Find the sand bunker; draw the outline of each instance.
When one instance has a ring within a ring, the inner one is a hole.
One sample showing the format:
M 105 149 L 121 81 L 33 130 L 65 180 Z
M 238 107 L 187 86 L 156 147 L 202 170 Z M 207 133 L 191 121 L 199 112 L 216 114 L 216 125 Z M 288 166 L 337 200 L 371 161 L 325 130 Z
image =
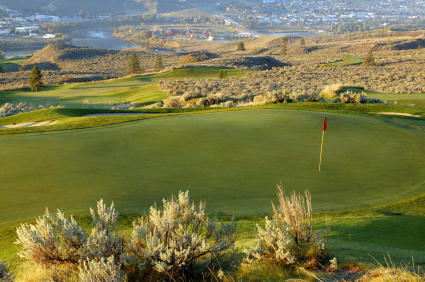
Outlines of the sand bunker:
M 143 115 L 158 114 L 156 113 L 102 113 L 98 114 L 87 114 L 82 116 L 84 117 L 101 116 L 120 116 L 137 115 Z
M 31 127 L 44 126 L 51 125 L 57 122 L 55 121 L 46 121 L 44 122 L 30 122 L 15 124 L 10 125 L 6 125 L 0 126 L 0 129 L 12 128 L 27 127 Z
M 392 115 L 407 116 L 414 117 L 419 117 L 421 116 L 410 114 L 405 113 L 389 112 L 370 112 L 373 113 L 377 114 Z

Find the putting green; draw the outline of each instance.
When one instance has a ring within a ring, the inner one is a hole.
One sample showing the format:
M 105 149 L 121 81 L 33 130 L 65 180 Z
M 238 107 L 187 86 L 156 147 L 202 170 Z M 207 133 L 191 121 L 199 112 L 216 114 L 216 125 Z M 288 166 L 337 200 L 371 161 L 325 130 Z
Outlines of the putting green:
M 67 213 L 87 212 L 101 197 L 108 202 L 114 200 L 119 212 L 144 212 L 151 205 L 180 190 L 189 190 L 193 200 L 206 200 L 208 211 L 212 213 L 224 212 L 251 215 L 260 214 L 271 211 L 270 201 L 275 200 L 276 184 L 281 182 L 287 191 L 310 189 L 315 211 L 373 206 L 385 202 L 391 202 L 421 194 L 425 176 L 425 145 L 422 138 L 412 130 L 383 119 L 327 113 L 328 122 L 323 153 L 322 172 L 317 171 L 323 118 L 324 113 L 276 109 L 194 114 L 148 120 L 94 129 L 33 134 L 1 136 L 0 165 L 1 192 L 0 205 L 2 214 L 0 225 L 7 225 L 15 221 L 32 219 L 43 213 L 46 206 L 52 211 L 58 208 Z M 425 121 L 418 121 L 421 127 L 425 127 Z

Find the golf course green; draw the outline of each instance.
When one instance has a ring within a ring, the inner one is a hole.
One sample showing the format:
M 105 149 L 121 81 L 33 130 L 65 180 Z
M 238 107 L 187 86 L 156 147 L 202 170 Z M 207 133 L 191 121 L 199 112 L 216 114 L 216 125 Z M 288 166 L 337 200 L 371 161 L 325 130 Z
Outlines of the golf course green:
M 130 122 L 124 124 L 83 130 L 1 136 L 0 175 L 2 179 L 0 205 L 2 209 L 1 227 L 24 220 L 32 220 L 43 212 L 46 207 L 53 211 L 57 209 L 67 213 L 84 213 L 101 198 L 108 202 L 113 201 L 121 212 L 138 213 L 145 211 L 154 203 L 180 190 L 189 190 L 193 200 L 206 200 L 208 212 L 221 214 L 262 215 L 271 211 L 270 201 L 275 200 L 276 184 L 281 182 L 286 190 L 301 192 L 308 188 L 311 192 L 315 211 L 345 210 L 394 202 L 423 194 L 425 173 L 425 146 L 423 138 L 413 130 L 384 119 L 326 113 L 328 121 L 323 153 L 322 171 L 318 172 L 318 165 L 322 126 L 324 113 L 317 112 L 273 109 L 182 115 Z M 425 126 L 425 121 L 418 120 L 421 126 Z

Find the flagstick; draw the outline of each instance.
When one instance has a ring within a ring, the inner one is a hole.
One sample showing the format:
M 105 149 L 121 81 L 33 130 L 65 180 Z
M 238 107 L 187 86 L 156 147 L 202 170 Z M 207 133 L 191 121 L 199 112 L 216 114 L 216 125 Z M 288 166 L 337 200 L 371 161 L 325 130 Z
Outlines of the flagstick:
M 320 156 L 319 167 L 319 171 L 321 171 L 321 163 L 322 155 L 323 143 L 325 130 L 323 130 L 322 137 L 321 149 Z

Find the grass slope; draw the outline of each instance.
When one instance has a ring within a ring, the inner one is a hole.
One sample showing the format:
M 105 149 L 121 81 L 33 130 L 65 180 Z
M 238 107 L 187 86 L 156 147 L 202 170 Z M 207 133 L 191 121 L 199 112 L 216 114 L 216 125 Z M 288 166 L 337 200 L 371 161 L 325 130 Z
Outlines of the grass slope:
M 124 78 L 99 82 L 70 84 L 64 85 L 53 85 L 45 87 L 43 91 L 36 92 L 29 90 L 17 90 L 4 92 L 0 92 L 0 105 L 8 102 L 16 104 L 20 102 L 27 102 L 27 104 L 48 106 L 52 105 L 56 106 L 66 104 L 67 107 L 83 107 L 83 99 L 88 99 L 90 103 L 100 105 L 106 105 L 124 103 L 138 101 L 140 106 L 160 101 L 168 96 L 158 88 L 157 82 L 161 80 L 173 80 L 187 77 L 208 78 L 216 78 L 221 68 L 186 68 L 160 74 L 137 77 Z M 227 72 L 229 77 L 238 77 L 246 75 L 244 70 L 230 69 Z

